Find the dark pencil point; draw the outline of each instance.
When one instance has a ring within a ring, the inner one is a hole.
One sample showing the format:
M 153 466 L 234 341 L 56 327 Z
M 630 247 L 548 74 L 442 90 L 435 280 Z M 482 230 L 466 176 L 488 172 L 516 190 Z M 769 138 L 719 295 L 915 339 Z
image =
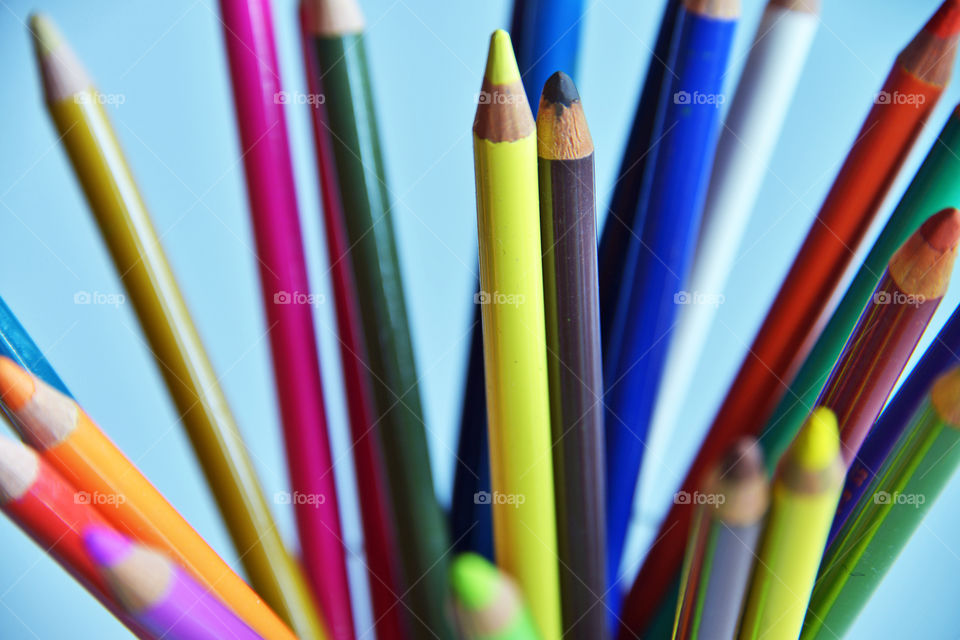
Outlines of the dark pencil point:
M 542 98 L 552 104 L 568 108 L 575 102 L 580 101 L 580 97 L 575 85 L 571 78 L 561 71 L 557 71 L 549 77 L 544 86 L 542 93 Z

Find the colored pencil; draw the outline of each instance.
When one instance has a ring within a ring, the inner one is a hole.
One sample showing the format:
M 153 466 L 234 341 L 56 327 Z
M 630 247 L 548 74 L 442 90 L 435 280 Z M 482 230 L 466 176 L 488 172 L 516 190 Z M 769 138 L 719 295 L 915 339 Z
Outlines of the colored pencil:
M 347 405 L 360 512 L 375 634 L 379 639 L 390 640 L 405 637 L 403 616 L 406 610 L 400 604 L 399 595 L 402 591 L 395 529 L 387 492 L 382 445 L 376 427 L 376 413 L 373 386 L 367 364 L 369 357 L 364 336 L 355 278 L 351 269 L 344 207 L 335 170 L 331 140 L 326 133 L 330 125 L 324 101 L 314 100 L 310 104 L 319 177 L 330 276 L 334 295 L 341 363 Z M 313 63 L 308 51 L 307 15 L 301 10 L 300 20 L 307 80 L 311 95 L 323 95 L 322 75 Z
M 495 551 L 498 565 L 518 581 L 544 639 L 557 639 L 561 634 L 555 514 L 540 236 L 535 123 L 524 95 L 508 34 L 500 29 L 493 33 L 481 93 L 491 98 L 479 101 L 473 128 L 477 200 L 481 290 L 486 297 L 482 310 L 491 468 Z
M 472 553 L 464 553 L 455 558 L 451 565 L 451 584 L 457 621 L 464 638 L 468 640 L 535 640 L 542 637 L 537 631 L 532 617 L 516 584 L 505 574 L 480 555 Z
M 25 441 L 36 449 L 44 461 L 55 469 L 77 489 L 99 499 L 92 502 L 99 512 L 113 527 L 137 540 L 164 550 L 184 565 L 196 578 L 213 591 L 265 639 L 293 639 L 294 635 L 269 607 L 207 544 L 108 438 L 76 402 L 21 369 L 9 359 L 0 358 L 0 396 L 8 414 L 14 416 L 14 426 Z
M 610 357 L 604 364 L 608 534 L 608 581 L 616 585 L 644 450 L 644 446 L 674 320 L 691 260 L 718 136 L 719 114 L 724 78 L 739 12 L 739 0 L 704 1 L 685 0 L 679 19 L 677 39 L 669 62 L 674 74 L 665 87 L 655 129 L 659 142 L 654 153 L 650 190 L 639 203 L 643 211 L 631 239 L 624 271 L 636 274 L 630 288 L 622 290 L 610 336 Z
M 60 474 L 46 463 L 29 447 L 0 434 L 0 509 L 43 550 L 50 556 L 138 638 L 149 640 L 152 636 L 120 608 L 108 591 L 107 586 L 86 554 L 81 534 L 87 526 L 107 526 L 106 522 L 91 505 L 89 494 L 78 493 Z
M 454 550 L 460 553 L 473 551 L 492 561 L 494 557 L 492 515 L 491 504 L 481 497 L 490 494 L 491 488 L 489 446 L 484 378 L 482 322 L 479 287 L 474 299 L 475 305 L 463 396 L 451 504 L 450 519 Z
M 843 468 L 836 417 L 828 408 L 818 407 L 812 413 L 779 465 L 773 481 L 770 512 L 762 537 L 741 619 L 738 637 L 742 640 L 758 638 L 796 638 L 800 631 L 842 482 Z
M 704 474 L 736 439 L 745 434 L 759 434 L 814 340 L 821 319 L 871 223 L 949 79 L 960 28 L 960 3 L 948 0 L 899 56 L 879 95 L 890 95 L 891 99 L 876 100 L 825 201 L 807 235 L 698 452 L 681 486 L 689 492 L 701 486 Z M 685 505 L 673 505 L 656 536 L 658 542 L 648 555 L 628 599 L 625 628 L 636 634 L 643 631 L 658 606 L 670 607 L 664 593 L 679 569 L 692 513 Z M 884 260 L 872 263 L 877 278 L 885 263 L 900 244 L 895 242 Z M 854 313 L 857 317 L 877 280 L 872 281 Z M 778 454 L 765 446 L 769 464 Z M 800 412 L 808 412 L 814 398 Z M 800 423 L 792 425 L 794 434 Z
M 865 491 L 836 538 L 825 553 L 802 633 L 804 639 L 843 637 L 849 629 L 960 464 L 960 369 L 954 368 L 938 378 Z
M 283 101 L 276 98 L 282 91 L 269 0 L 220 0 L 220 13 L 231 76 L 249 203 L 256 242 L 263 303 L 270 340 L 273 367 L 292 493 L 300 499 L 292 499 L 305 571 L 319 603 L 329 633 L 334 639 L 353 640 L 353 619 L 331 452 L 328 438 L 317 340 L 314 331 L 309 284 L 301 235 Z
M 576 76 L 577 56 L 584 15 L 584 0 L 523 0 L 515 3 L 515 10 L 524 13 L 516 18 L 522 27 L 522 35 L 511 31 L 517 61 L 529 105 L 539 104 L 540 96 L 547 80 L 554 72 L 561 71 L 572 77 Z
M 52 118 L 112 256 L 117 271 L 134 306 L 150 348 L 174 402 L 239 556 L 255 588 L 289 623 L 309 637 L 321 634 L 312 598 L 299 566 L 287 551 L 266 502 L 257 475 L 217 377 L 190 316 L 149 215 L 94 86 L 78 59 L 50 20 L 37 14 L 30 21 L 44 82 L 47 104 Z
M 170 640 L 257 640 L 258 636 L 210 592 L 164 555 L 145 546 L 136 544 L 111 529 L 97 526 L 88 526 L 83 532 L 83 539 L 90 558 L 102 574 L 110 589 L 125 610 L 158 638 Z
M 643 503 L 654 499 L 659 480 L 664 477 L 663 459 L 675 435 L 680 435 L 677 422 L 702 355 L 708 334 L 736 259 L 741 241 L 758 195 L 819 24 L 820 0 L 770 0 L 763 13 L 720 135 L 704 208 L 703 219 L 688 280 L 684 286 L 694 303 L 682 306 L 678 313 L 656 402 L 645 454 L 649 462 L 642 467 L 640 487 Z
M 580 97 L 572 80 L 561 71 L 547 79 L 540 99 L 537 120 L 540 215 L 549 384 L 560 577 L 564 637 L 601 640 L 609 634 L 603 597 L 606 589 L 605 564 L 605 539 L 602 384 L 597 281 L 597 240 L 594 183 L 594 149 Z
M 643 193 L 650 187 L 648 166 L 653 164 L 653 150 L 660 144 L 654 131 L 654 125 L 666 78 L 672 79 L 672 73 L 667 73 L 673 39 L 683 0 L 667 0 L 628 138 L 617 174 L 605 222 L 602 229 L 598 251 L 599 291 L 601 322 L 601 337 L 605 364 L 615 355 L 610 348 L 610 338 L 618 299 L 622 290 L 629 290 L 634 274 L 625 270 L 628 248 L 634 229 L 643 226 L 636 218 L 642 213 L 640 205 Z
M 309 64 L 322 79 L 328 125 L 323 132 L 329 139 L 343 207 L 350 250 L 348 254 L 359 295 L 358 300 L 374 392 L 376 422 L 385 455 L 386 470 L 401 563 L 406 605 L 410 608 L 414 637 L 452 637 L 452 625 L 443 603 L 447 592 L 448 530 L 434 491 L 413 347 L 406 312 L 400 266 L 391 217 L 391 205 L 382 158 L 364 42 L 364 19 L 355 0 L 302 0 L 301 7 Z
M 681 581 L 681 590 L 673 634 L 674 640 L 688 639 L 731 638 L 736 634 L 737 623 L 769 501 L 769 485 L 760 448 L 752 438 L 745 438 L 735 444 L 715 471 L 706 493 L 685 497 L 696 501 L 698 511 L 687 549 Z
M 885 409 L 861 446 L 847 472 L 845 483 L 831 529 L 828 545 L 832 542 L 891 450 L 936 379 L 942 374 L 960 363 L 960 308 L 953 313 Z
M 836 415 L 839 423 L 841 446 L 845 464 L 849 466 L 882 409 L 946 291 L 956 256 L 957 244 L 960 239 L 960 210 L 944 209 L 927 220 L 895 253 L 817 401 L 817 406 L 829 407 Z
M 65 385 L 34 341 L 4 300 L 0 296 L 0 356 L 11 359 L 21 367 L 35 375 L 66 395 L 71 395 Z
M 785 450 L 803 417 L 807 407 L 812 406 L 819 394 L 892 255 L 920 226 L 932 212 L 956 205 L 960 200 L 960 109 L 953 112 L 897 207 L 890 217 L 790 387 L 764 428 L 762 439 L 766 451 L 773 455 L 779 455 Z

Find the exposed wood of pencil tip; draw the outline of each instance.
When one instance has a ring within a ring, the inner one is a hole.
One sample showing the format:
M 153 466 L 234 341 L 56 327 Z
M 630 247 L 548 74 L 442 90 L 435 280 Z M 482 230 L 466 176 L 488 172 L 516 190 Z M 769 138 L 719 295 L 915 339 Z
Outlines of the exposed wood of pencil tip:
M 0 505 L 22 498 L 34 483 L 39 472 L 39 459 L 35 452 L 26 446 L 6 436 L 0 436 Z
M 538 144 L 538 155 L 542 158 L 552 160 L 572 160 L 586 157 L 595 151 L 583 110 L 579 94 L 572 80 L 562 72 L 556 72 L 545 82 L 536 119 Z
M 92 88 L 92 83 L 85 69 L 54 23 L 46 16 L 36 12 L 29 18 L 29 29 L 33 39 L 36 56 L 41 70 L 44 92 L 48 102 L 56 102 L 70 97 L 84 90 Z
M 946 423 L 952 427 L 960 429 L 960 367 L 955 367 L 942 375 L 935 381 L 930 393 L 931 403 L 938 416 Z
M 769 502 L 769 483 L 760 447 L 753 438 L 741 438 L 729 451 L 719 465 L 710 484 L 712 492 L 724 498 L 717 506 L 717 517 L 726 524 L 733 526 L 749 526 L 760 520 L 766 512 Z
M 799 13 L 819 14 L 821 9 L 821 0 L 770 0 L 769 5 L 782 8 L 782 9 Z
M 960 239 L 960 210 L 949 208 L 943 210 L 927 219 L 901 246 L 889 261 L 888 270 L 895 283 L 904 293 L 912 295 L 921 300 L 939 298 L 943 296 L 948 286 Z
M 134 545 L 126 557 L 109 566 L 100 566 L 100 570 L 109 584 L 112 591 L 128 611 L 139 612 L 147 609 L 162 599 L 168 591 L 173 574 L 170 562 L 160 553 L 140 545 Z
M 684 0 L 684 7 L 687 12 L 697 14 L 706 17 L 717 19 L 732 19 L 737 18 L 740 14 L 740 0 Z
M 301 0 L 301 14 L 303 18 L 303 25 L 306 32 L 311 35 L 328 37 L 359 33 L 363 31 L 365 23 L 362 11 L 357 0 Z
M 949 81 L 956 57 L 958 38 L 960 38 L 960 0 L 947 0 L 908 45 L 899 54 L 897 61 L 905 70 L 924 82 L 937 86 L 945 86 Z
M 535 123 L 524 90 L 509 35 L 504 30 L 497 30 L 491 37 L 488 59 L 480 94 L 473 129 L 474 134 L 480 139 L 492 142 L 512 142 L 530 135 L 535 131 Z
M 0 357 L 0 397 L 7 408 L 14 416 L 15 427 L 20 431 L 22 436 L 37 448 L 45 450 L 58 444 L 68 437 L 75 429 L 80 409 L 74 401 L 22 369 L 11 360 L 5 357 Z

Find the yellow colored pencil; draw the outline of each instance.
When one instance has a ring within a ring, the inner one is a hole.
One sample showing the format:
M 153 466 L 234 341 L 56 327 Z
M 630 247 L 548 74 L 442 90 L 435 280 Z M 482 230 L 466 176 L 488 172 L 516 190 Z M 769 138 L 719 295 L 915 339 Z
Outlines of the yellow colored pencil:
M 820 407 L 814 410 L 779 464 L 772 487 L 772 505 L 755 564 L 739 632 L 739 639 L 795 640 L 799 635 L 842 486 L 845 468 L 841 457 L 837 420 L 831 409 Z
M 103 107 L 101 96 L 76 56 L 49 18 L 35 14 L 30 22 L 40 66 L 48 109 L 140 320 L 144 332 L 215 497 L 238 554 L 256 592 L 305 639 L 326 637 L 300 567 L 287 551 L 275 525 L 252 464 L 215 373 L 191 319 L 150 218 Z
M 538 193 L 537 146 L 535 124 L 525 96 L 509 35 L 500 29 L 493 34 L 473 129 L 478 215 L 482 317 L 490 450 L 495 554 L 498 565 L 517 580 L 542 635 L 547 640 L 561 638 L 556 526 L 549 410 Z

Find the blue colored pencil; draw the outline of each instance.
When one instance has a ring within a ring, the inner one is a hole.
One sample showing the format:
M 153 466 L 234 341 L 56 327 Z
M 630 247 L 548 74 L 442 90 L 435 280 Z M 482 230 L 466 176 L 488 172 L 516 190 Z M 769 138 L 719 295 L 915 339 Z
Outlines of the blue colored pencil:
M 68 396 L 73 397 L 39 348 L 32 339 L 2 298 L 0 298 L 0 356 L 11 359 L 22 368 Z
M 634 118 L 615 183 L 605 223 L 602 228 L 598 252 L 599 294 L 602 354 L 605 365 L 612 360 L 613 355 L 609 348 L 616 305 L 621 291 L 630 288 L 633 275 L 624 270 L 632 231 L 637 225 L 636 219 L 645 185 L 649 186 L 649 172 L 645 169 L 651 162 L 654 137 L 654 123 L 666 73 L 668 60 L 682 0 L 667 0 L 654 49 L 649 62 Z
M 624 273 L 636 274 L 631 287 L 620 294 L 611 335 L 611 358 L 605 363 L 608 543 L 608 575 L 615 586 L 627 530 L 646 436 L 669 343 L 669 331 L 676 315 L 677 299 L 690 266 L 718 134 L 723 82 L 739 9 L 738 0 L 714 1 L 684 0 L 670 59 L 674 75 L 662 94 L 654 131 L 659 141 L 655 147 L 648 194 L 635 223 Z
M 574 78 L 576 74 L 576 65 L 583 15 L 583 0 L 517 0 L 513 16 L 514 27 L 520 29 L 520 34 L 511 34 L 514 43 L 517 60 L 528 101 L 532 108 L 539 104 L 540 94 L 547 79 L 556 71 L 561 71 Z
M 829 546 L 857 504 L 913 416 L 937 378 L 960 363 L 960 306 L 953 313 L 885 409 L 865 440 L 847 472 L 846 479 L 828 539 Z

